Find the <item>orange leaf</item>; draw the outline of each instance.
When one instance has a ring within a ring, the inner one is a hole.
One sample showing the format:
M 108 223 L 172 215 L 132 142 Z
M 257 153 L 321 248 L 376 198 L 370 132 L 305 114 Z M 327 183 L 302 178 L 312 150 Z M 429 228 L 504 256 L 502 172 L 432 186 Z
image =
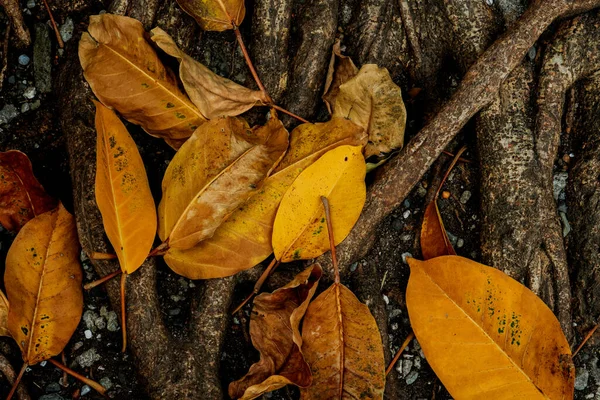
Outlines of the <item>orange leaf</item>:
M 30 366 L 60 353 L 67 344 L 80 321 L 83 309 L 82 272 L 79 263 L 79 245 L 74 218 L 60 203 L 58 208 L 38 216 L 25 225 L 14 240 L 6 258 L 5 285 L 10 303 L 8 319 L 8 330 L 21 348 L 24 362 Z
M 511 398 L 526 399 L 573 399 L 574 389 L 574 369 L 569 345 L 554 314 L 536 295 L 524 286 L 498 270 L 458 256 L 442 256 L 427 261 L 409 260 L 411 271 L 406 297 L 412 327 L 430 365 L 453 397 L 460 399 L 473 398 L 490 400 Z
M 10 231 L 19 231 L 23 225 L 31 219 L 56 207 L 57 201 L 45 193 L 43 188 L 34 176 L 31 163 L 26 155 L 20 151 L 12 150 L 5 152 L 0 152 L 0 224 Z
M 299 325 L 315 292 L 323 270 L 318 264 L 314 264 L 296 276 L 293 281 L 271 293 L 260 294 L 254 301 L 250 324 L 250 333 L 254 347 L 261 353 L 260 361 L 252 365 L 245 377 L 230 384 L 229 393 L 232 398 L 253 399 L 269 391 L 276 390 L 288 384 L 292 384 L 302 387 L 308 387 L 311 382 L 311 371 L 301 352 L 302 340 L 299 330 Z
M 183 10 L 194 18 L 202 28 L 207 31 L 221 31 L 233 29 L 241 24 L 245 15 L 245 7 L 244 0 L 176 0 Z
M 424 214 L 424 218 L 421 230 L 420 242 L 421 244 L 421 249 L 424 260 L 446 255 L 456 255 L 456 254 L 451 244 L 444 226 L 437 204 L 437 200 L 433 200 L 427 207 Z

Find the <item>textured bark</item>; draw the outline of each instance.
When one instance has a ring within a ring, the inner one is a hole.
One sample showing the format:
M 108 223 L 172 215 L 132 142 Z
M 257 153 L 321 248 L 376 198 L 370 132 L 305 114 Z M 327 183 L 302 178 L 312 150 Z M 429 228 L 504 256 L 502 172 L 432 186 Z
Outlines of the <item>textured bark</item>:
M 10 21 L 13 28 L 13 35 L 17 38 L 17 42 L 20 47 L 28 47 L 31 43 L 31 36 L 28 29 L 25 25 L 23 19 L 19 2 L 18 0 L 0 0 L 0 6 L 2 6 Z

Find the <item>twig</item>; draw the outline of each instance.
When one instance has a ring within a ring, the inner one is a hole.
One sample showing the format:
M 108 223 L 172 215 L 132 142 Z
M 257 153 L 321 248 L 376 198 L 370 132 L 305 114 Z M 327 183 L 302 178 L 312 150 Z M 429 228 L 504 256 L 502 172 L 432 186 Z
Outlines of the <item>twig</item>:
M 48 361 L 55 366 L 70 375 L 91 387 L 104 396 L 106 390 L 103 386 L 93 380 L 90 379 L 83 376 L 59 362 L 51 358 Z
M 276 269 L 280 263 L 275 257 L 260 277 L 255 284 L 253 291 L 250 294 L 243 302 L 236 307 L 232 314 L 235 314 L 257 294 L 258 294 L 262 286 L 266 280 L 270 275 L 274 269 Z
M 246 63 L 249 68 L 252 75 L 259 89 L 263 94 L 268 103 L 272 104 L 273 102 L 261 81 L 255 69 L 246 47 L 244 43 L 243 38 L 240 31 L 238 27 L 234 25 L 234 31 L 239 45 L 245 59 Z
M 56 23 L 53 17 L 52 11 L 51 10 L 47 2 L 47 0 L 43 0 L 46 9 L 49 15 L 49 17 L 55 33 L 59 47 L 62 49 L 64 48 L 64 43 L 61 36 Z
M 402 344 L 393 359 L 390 363 L 386 370 L 386 376 L 390 373 L 394 366 L 397 362 L 404 350 L 408 345 L 410 342 L 414 337 L 414 332 L 411 332 Z
M 470 163 L 473 161 L 466 159 L 465 159 L 461 157 L 457 160 L 464 163 Z M 456 156 L 452 153 L 448 151 L 444 150 L 442 153 L 451 157 L 452 157 Z
M 311 122 L 295 114 L 290 111 L 283 108 L 275 104 L 271 104 L 270 106 L 275 109 L 280 111 L 295 118 L 304 123 L 309 123 Z
M 118 270 L 113 272 L 99 279 L 86 284 L 84 287 L 85 290 L 89 290 L 97 286 L 102 284 L 111 279 L 121 274 L 122 270 L 120 269 Z
M 463 146 L 457 153 L 451 163 L 443 177 L 437 189 L 435 196 L 435 201 L 437 201 L 437 199 L 442 188 L 450 173 L 460 158 L 460 156 L 465 150 L 466 152 L 466 146 Z
M 27 363 L 23 363 L 22 367 L 17 377 L 14 381 L 6 400 L 11 400 L 11 399 L 20 383 L 21 380 L 28 366 L 28 364 Z
M 122 342 L 123 342 L 122 347 L 122 352 L 125 353 L 127 346 L 127 340 L 126 317 L 126 286 L 127 274 L 123 273 L 121 276 L 121 283 L 120 287 L 121 295 L 121 308 Z
M 118 255 L 109 253 L 92 252 L 89 256 L 90 259 L 99 260 L 105 260 L 116 259 Z
M 581 349 L 589 340 L 600 326 L 600 322 L 593 327 L 586 335 L 582 342 L 581 343 L 574 352 L 572 356 L 573 357 L 575 357 Z

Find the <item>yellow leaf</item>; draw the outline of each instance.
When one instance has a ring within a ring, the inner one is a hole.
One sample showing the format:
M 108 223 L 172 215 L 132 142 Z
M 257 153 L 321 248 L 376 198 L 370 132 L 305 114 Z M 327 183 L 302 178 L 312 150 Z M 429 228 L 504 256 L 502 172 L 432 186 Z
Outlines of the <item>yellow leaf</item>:
M 430 365 L 453 397 L 459 399 L 573 399 L 574 389 L 574 368 L 569 345 L 554 314 L 533 292 L 498 270 L 458 256 L 442 256 L 424 262 L 409 258 L 411 272 L 406 295 L 406 300 L 412 327 Z
M 9 305 L 8 300 L 2 291 L 0 291 L 0 336 L 5 336 L 12 337 L 8 329 L 8 319 Z
M 188 249 L 205 239 L 210 237 L 221 224 L 262 185 L 264 179 L 281 159 L 288 145 L 288 132 L 274 115 L 265 126 L 250 129 L 245 121 L 232 117 L 212 120 L 201 126 L 176 154 L 166 171 L 163 181 L 163 197 L 159 206 L 159 235 L 163 241 L 167 240 L 171 248 Z
M 144 38 L 145 32 L 140 22 L 131 18 L 109 14 L 91 16 L 87 32 L 83 33 L 79 45 L 79 56 L 85 77 L 94 93 L 103 104 L 118 111 L 125 119 L 140 126 L 151 135 L 163 138 L 173 147 L 178 148 L 206 119 L 180 90 L 175 75 L 162 64 L 153 48 Z
M 385 386 L 385 370 L 383 346 L 377 324 L 366 305 L 360 302 L 352 292 L 342 284 L 336 283 L 317 297 L 309 306 L 302 326 L 303 354 L 311 369 L 313 376 L 312 386 L 301 390 L 301 400 L 357 399 L 382 399 Z
M 273 252 L 271 241 L 273 226 L 277 209 L 284 194 L 299 174 L 303 170 L 328 151 L 341 145 L 363 145 L 367 142 L 364 130 L 348 120 L 334 117 L 330 122 L 313 124 L 302 124 L 291 132 L 290 148 L 273 174 L 266 179 L 262 188 L 232 214 L 215 232 L 214 236 L 199 243 L 193 248 L 186 250 L 170 249 L 165 256 L 165 260 L 174 271 L 191 279 L 205 279 L 229 276 L 257 265 Z
M 10 305 L 8 320 L 8 329 L 21 349 L 24 362 L 30 365 L 46 360 L 60 353 L 65 347 L 79 323 L 83 311 L 82 274 L 79 262 L 79 245 L 74 218 L 59 204 L 58 208 L 38 216 L 30 221 L 22 228 L 9 250 L 6 261 L 5 284 Z
M 392 80 L 387 69 L 378 67 L 373 64 L 365 64 L 360 70 L 356 76 L 340 86 L 335 102 L 334 116 L 348 118 L 366 130 L 370 138 L 364 153 L 366 158 L 374 155 L 378 156 L 403 146 L 406 117 L 406 110 L 402 98 L 401 90 Z
M 357 221 L 366 199 L 366 186 L 364 181 L 366 168 L 361 146 L 349 146 L 345 145 L 329 151 L 300 174 L 284 195 L 276 216 L 273 229 L 273 245 L 275 257 L 282 262 L 288 262 L 293 260 L 314 258 L 326 252 L 330 247 L 324 209 L 321 202 L 321 196 L 326 196 L 330 203 L 334 237 L 336 245 L 343 241 Z
M 245 7 L 244 0 L 176 0 L 182 9 L 196 20 L 203 30 L 210 31 L 221 31 L 233 29 L 241 24 L 245 15 Z
M 261 91 L 253 91 L 230 80 L 215 74 L 208 68 L 180 50 L 170 36 L 160 28 L 154 28 L 151 32 L 151 38 L 163 51 L 179 60 L 180 64 L 179 74 L 190 100 L 195 104 L 203 115 L 209 119 L 225 116 L 237 116 L 247 111 L 255 105 L 264 104 L 268 102 L 264 95 Z
M 433 200 L 427 207 L 424 214 L 424 218 L 421 229 L 420 242 L 423 259 L 426 260 L 440 256 L 449 255 L 456 255 L 445 229 L 437 204 L 437 200 Z
M 155 205 L 150 189 L 144 165 L 136 145 L 123 124 L 114 112 L 96 101 L 96 112 L 97 148 L 95 190 L 96 202 L 101 213 L 105 231 L 118 257 L 121 269 L 129 275 L 140 267 L 149 254 L 156 234 L 157 220 Z

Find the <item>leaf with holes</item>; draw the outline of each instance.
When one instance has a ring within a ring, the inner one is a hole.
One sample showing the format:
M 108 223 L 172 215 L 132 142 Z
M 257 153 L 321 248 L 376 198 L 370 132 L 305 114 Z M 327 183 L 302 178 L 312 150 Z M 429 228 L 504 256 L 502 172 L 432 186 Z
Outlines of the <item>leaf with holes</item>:
M 156 235 L 157 223 L 156 208 L 150 189 L 144 165 L 136 145 L 123 124 L 113 111 L 96 101 L 96 116 L 97 144 L 95 190 L 96 202 L 101 213 L 105 231 L 118 257 L 121 269 L 129 275 L 140 267 L 149 254 Z
M 8 330 L 21 349 L 24 362 L 30 366 L 61 353 L 79 324 L 83 310 L 82 273 L 79 261 L 80 252 L 74 217 L 59 204 L 58 208 L 35 217 L 24 226 L 15 239 L 7 254 L 4 281 L 10 305 L 8 317 Z
M 176 0 L 183 10 L 194 18 L 202 28 L 207 31 L 221 31 L 233 29 L 241 24 L 245 15 L 245 7 L 244 0 Z
M 140 125 L 145 131 L 154 136 L 164 138 L 171 146 L 178 148 L 206 119 L 179 88 L 174 74 L 162 64 L 153 48 L 144 38 L 145 32 L 141 23 L 131 18 L 109 14 L 91 16 L 88 31 L 83 33 L 79 45 L 79 58 L 84 72 L 84 76 L 94 93 L 105 106 L 114 109 L 130 122 Z
M 0 152 L 0 224 L 7 230 L 18 232 L 24 224 L 36 216 L 46 212 L 56 207 L 57 201 L 47 194 L 44 190 L 33 174 L 31 162 L 25 154 L 19 151 L 13 150 L 5 152 Z
M 443 256 L 424 261 L 409 259 L 411 272 L 406 295 L 406 300 L 412 327 L 429 363 L 453 398 L 518 399 L 572 399 L 574 394 L 574 369 L 569 345 L 554 314 L 533 292 L 501 271 L 458 256 Z
M 350 121 L 340 118 L 334 118 L 326 123 L 302 124 L 292 131 L 290 135 L 291 139 L 290 148 L 273 174 L 266 179 L 264 185 L 246 202 L 235 210 L 227 220 L 215 231 L 214 236 L 199 243 L 193 248 L 187 250 L 169 249 L 164 259 L 174 271 L 191 279 L 204 279 L 228 276 L 255 266 L 269 256 L 273 251 L 271 240 L 275 216 L 281 200 L 286 191 L 300 173 L 328 151 L 342 145 L 366 145 L 366 137 L 364 130 Z
M 321 255 L 330 248 L 326 225 L 325 214 L 321 201 L 321 196 L 327 197 L 331 206 L 331 216 L 334 229 L 333 233 L 336 245 L 342 242 L 347 236 L 359 217 L 366 199 L 366 188 L 365 181 L 366 167 L 361 147 L 344 145 L 331 150 L 302 172 L 285 193 L 275 219 L 273 230 L 273 245 L 275 257 L 282 262 L 287 262 L 300 259 L 310 259 Z
M 312 378 L 310 369 L 301 352 L 302 340 L 299 330 L 300 323 L 315 292 L 323 270 L 318 264 L 314 264 L 299 274 L 288 284 L 272 293 L 262 293 L 254 300 L 250 323 L 250 333 L 254 347 L 259 351 L 261 357 L 259 361 L 251 366 L 247 374 L 240 380 L 233 382 L 229 385 L 229 397 L 247 400 L 253 399 L 267 392 L 276 390 L 290 383 L 302 387 L 307 387 L 311 384 Z
M 179 249 L 188 249 L 205 239 L 210 238 L 221 224 L 262 185 L 264 180 L 283 157 L 288 145 L 288 132 L 274 115 L 266 125 L 250 129 L 245 121 L 238 118 L 230 117 L 212 120 L 201 126 L 176 154 L 166 171 L 163 181 L 163 197 L 159 206 L 159 235 L 163 241 L 168 240 L 169 247 Z

